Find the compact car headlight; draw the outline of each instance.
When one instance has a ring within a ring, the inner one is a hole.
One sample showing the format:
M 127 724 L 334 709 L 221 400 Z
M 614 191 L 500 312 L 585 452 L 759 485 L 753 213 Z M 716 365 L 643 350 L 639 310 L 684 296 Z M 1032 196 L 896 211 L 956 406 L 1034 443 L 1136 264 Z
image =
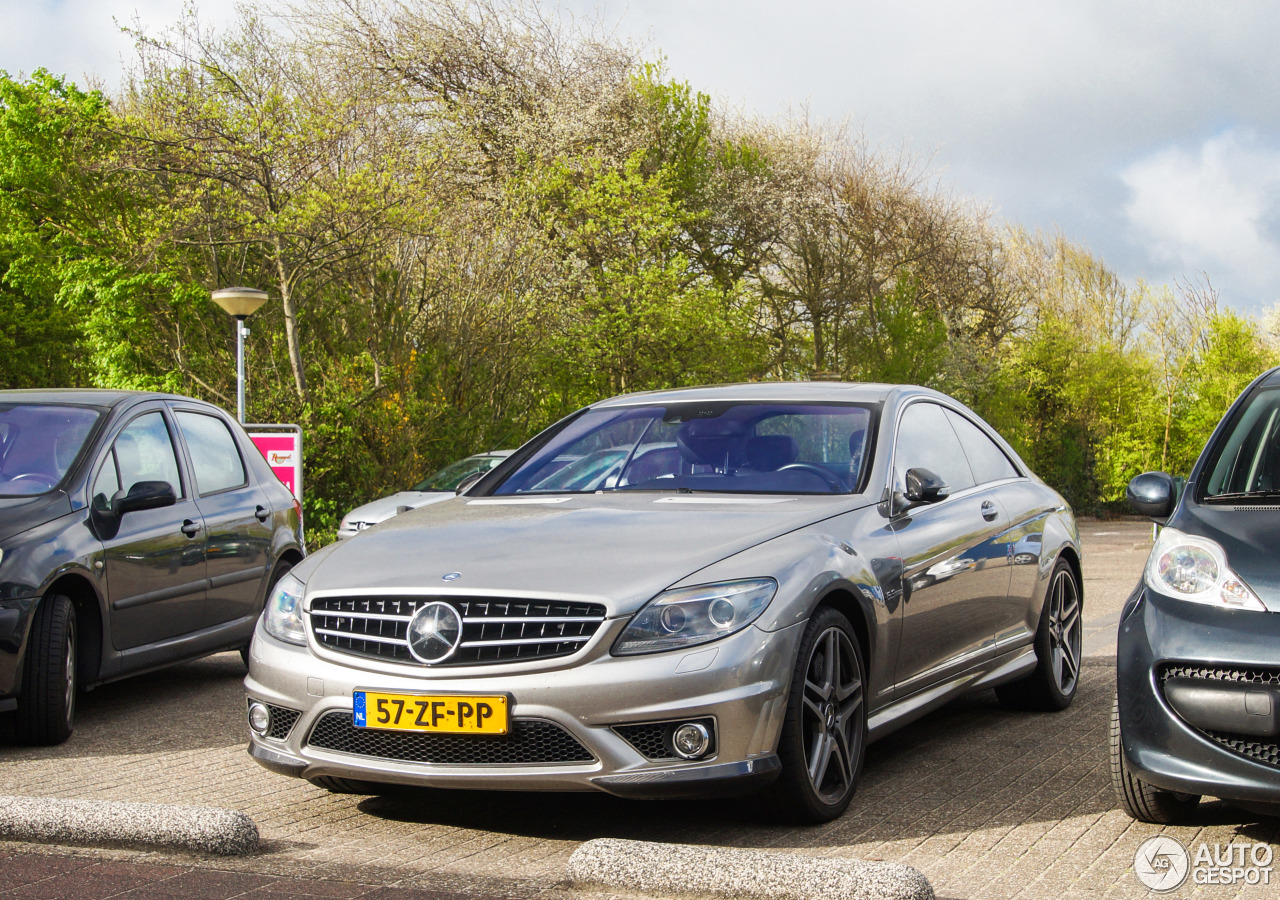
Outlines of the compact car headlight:
M 760 616 L 776 592 L 777 584 L 772 578 L 762 578 L 667 590 L 659 595 L 640 610 L 614 644 L 613 655 L 635 655 L 689 647 L 717 640 L 743 629 Z
M 303 583 L 291 574 L 286 573 L 275 585 L 271 594 L 267 601 L 264 613 L 264 625 L 268 633 L 282 641 L 297 644 L 306 644 L 306 636 L 302 606 L 304 587 Z
M 1185 534 L 1175 528 L 1162 529 L 1149 556 L 1144 575 L 1147 586 L 1163 594 L 1184 600 L 1235 609 L 1267 611 L 1267 607 L 1228 565 L 1225 552 L 1219 544 L 1207 538 Z

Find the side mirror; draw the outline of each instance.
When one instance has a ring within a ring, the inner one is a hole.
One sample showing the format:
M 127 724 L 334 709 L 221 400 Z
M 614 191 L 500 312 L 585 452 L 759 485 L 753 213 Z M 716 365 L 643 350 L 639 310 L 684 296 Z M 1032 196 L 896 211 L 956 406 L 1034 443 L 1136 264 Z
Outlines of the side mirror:
M 922 505 L 933 503 L 947 498 L 950 492 L 949 487 L 938 475 L 923 467 L 909 469 L 905 474 L 905 492 L 893 491 L 889 503 L 889 515 L 896 516 Z
M 483 471 L 476 471 L 464 478 L 457 486 L 455 490 L 455 495 L 462 495 L 471 487 L 481 479 L 487 473 Z
M 176 495 L 171 485 L 164 481 L 141 481 L 133 484 L 127 492 L 119 491 L 112 498 L 112 508 L 117 518 L 129 512 L 171 506 L 176 503 Z
M 949 486 L 936 474 L 925 468 L 911 468 L 905 474 L 905 497 L 914 504 L 926 504 L 940 501 L 949 497 Z
M 1156 520 L 1162 525 L 1172 512 L 1177 498 L 1177 490 L 1174 478 L 1163 472 L 1147 472 L 1134 477 L 1129 483 L 1126 490 L 1126 496 L 1132 508 L 1140 514 Z

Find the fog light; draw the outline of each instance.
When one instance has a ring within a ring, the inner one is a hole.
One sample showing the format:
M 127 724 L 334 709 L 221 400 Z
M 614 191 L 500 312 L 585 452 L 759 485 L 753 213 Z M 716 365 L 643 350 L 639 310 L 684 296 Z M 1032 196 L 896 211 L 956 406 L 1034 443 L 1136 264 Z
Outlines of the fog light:
M 264 704 L 256 702 L 250 704 L 248 715 L 249 726 L 253 732 L 259 735 L 265 735 L 269 728 L 271 719 L 270 712 Z
M 685 723 L 676 728 L 672 736 L 673 748 L 678 755 L 685 759 L 698 759 L 706 753 L 710 745 L 710 735 L 706 727 L 699 723 Z

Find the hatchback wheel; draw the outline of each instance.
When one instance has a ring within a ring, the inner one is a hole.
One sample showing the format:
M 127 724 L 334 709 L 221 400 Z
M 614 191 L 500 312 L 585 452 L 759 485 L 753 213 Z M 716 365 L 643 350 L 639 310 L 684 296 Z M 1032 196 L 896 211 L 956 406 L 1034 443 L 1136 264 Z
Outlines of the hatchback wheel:
M 1200 796 L 1180 793 L 1157 788 L 1143 781 L 1137 775 L 1130 772 L 1124 758 L 1117 697 L 1113 701 L 1109 732 L 1110 774 L 1113 788 L 1122 809 L 1136 820 L 1158 824 L 1171 824 L 1184 821 L 1192 815 L 1199 803 Z
M 779 743 L 782 772 L 770 789 L 775 808 L 784 817 L 794 821 L 817 823 L 833 820 L 843 813 L 854 794 L 863 761 L 866 741 L 865 669 L 861 648 L 849 620 L 834 608 L 820 607 L 811 618 L 802 637 L 788 698 L 788 704 Z
M 1074 571 L 1066 560 L 1059 558 L 1051 575 L 1034 643 L 1038 666 L 1027 678 L 995 687 L 997 697 L 1006 706 L 1014 709 L 1056 711 L 1070 706 L 1078 689 L 1082 663 L 1082 597 Z
M 15 734 L 18 742 L 27 745 L 54 745 L 64 742 L 72 733 L 77 688 L 76 657 L 76 619 L 74 607 L 69 598 L 61 595 L 50 595 L 39 604 L 33 622 L 23 670 L 23 685 L 20 693 L 15 721 Z

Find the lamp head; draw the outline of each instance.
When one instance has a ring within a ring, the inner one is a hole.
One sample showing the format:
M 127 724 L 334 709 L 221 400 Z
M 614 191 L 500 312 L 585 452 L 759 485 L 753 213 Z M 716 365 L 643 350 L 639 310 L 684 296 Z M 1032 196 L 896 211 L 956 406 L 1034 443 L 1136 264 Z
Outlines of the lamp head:
M 264 291 L 246 287 L 231 287 L 213 291 L 211 296 L 214 302 L 230 315 L 238 319 L 246 318 L 258 310 L 268 299 L 268 294 Z

